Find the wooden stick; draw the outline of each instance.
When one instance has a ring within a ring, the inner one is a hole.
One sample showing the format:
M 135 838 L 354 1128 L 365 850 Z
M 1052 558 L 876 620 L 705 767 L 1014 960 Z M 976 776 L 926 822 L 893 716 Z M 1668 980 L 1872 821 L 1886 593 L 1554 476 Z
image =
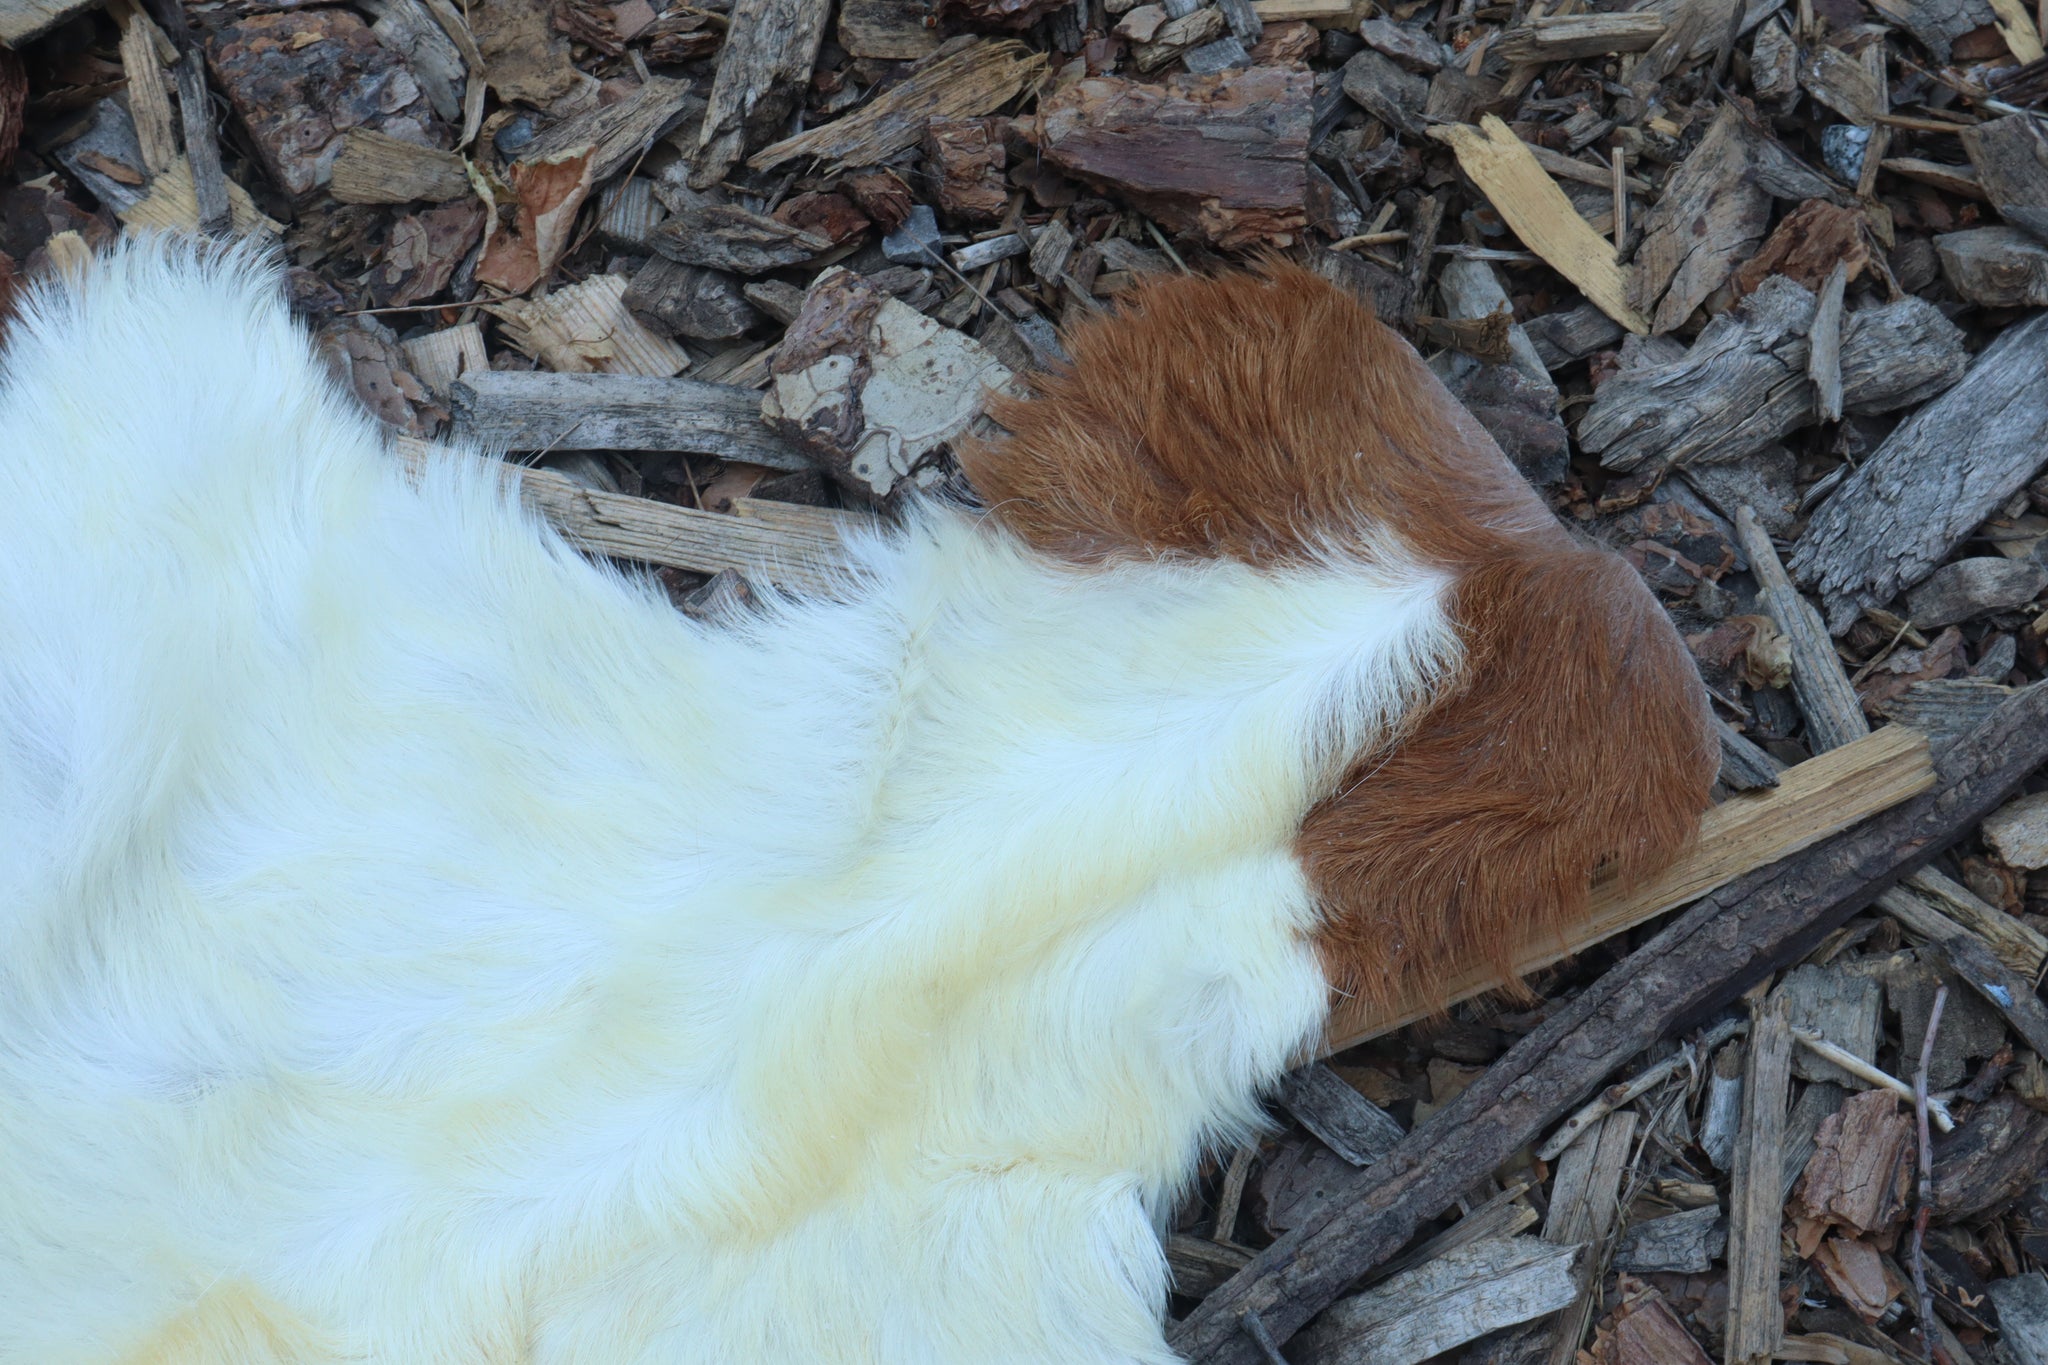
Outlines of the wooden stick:
M 1724 1354 L 1725 1365 L 1767 1365 L 1782 1338 L 1783 1308 L 1780 1299 L 1780 1229 L 1782 1221 L 1781 1169 L 1794 1030 L 1790 1025 L 1789 999 L 1781 988 L 1752 1005 L 1743 1099 L 1744 1113 L 1732 1170 L 1728 1245 L 1729 1291 Z
M 1240 1324 L 1255 1309 L 1276 1339 L 1291 1335 L 1371 1266 L 1402 1248 L 1416 1230 L 1468 1190 L 1474 1172 L 1493 1171 L 1625 1062 L 1669 1032 L 1704 1020 L 1779 964 L 1801 955 L 1885 888 L 1968 832 L 2048 759 L 2048 687 L 2017 693 L 1936 759 L 1937 786 L 1916 799 L 1774 865 L 1742 876 L 1700 902 L 1519 1042 L 1451 1104 L 1412 1131 L 1382 1162 L 1332 1179 L 1301 1221 L 1171 1331 L 1172 1346 L 1200 1365 L 1254 1365 L 1262 1358 Z
M 1818 1056 L 1877 1088 L 1887 1090 L 1903 1098 L 1913 1099 L 1912 1087 L 1878 1068 L 1849 1051 L 1808 1030 L 1795 1028 L 1793 1032 L 1794 1040 Z M 1937 1126 L 1945 1133 L 1953 1131 L 1954 1121 L 1945 1105 L 1938 1101 L 1931 1101 Z
M 1929 1327 L 1933 1317 L 1932 1297 L 1926 1279 L 1924 1257 L 1924 1234 L 1929 1221 L 1932 1187 L 1932 1165 L 1927 1082 L 1937 1032 L 1947 997 L 1947 985 L 1943 984 L 1938 987 L 1931 1006 L 1914 1079 L 1913 1094 L 1917 1130 L 1918 1170 L 1917 1206 L 1911 1242 L 1912 1275 L 1917 1297 L 1918 1326 L 1923 1356 L 1933 1359 L 1933 1344 Z
M 1525 944 L 1514 960 L 1518 978 L 1707 894 L 1736 878 L 1784 858 L 1928 789 L 1934 779 L 1925 738 L 1904 727 L 1890 726 L 1858 742 L 1785 771 L 1778 786 L 1738 795 L 1705 814 L 1699 839 L 1690 853 L 1650 882 L 1625 890 L 1611 885 L 1596 889 L 1587 913 L 1564 939 L 1537 939 Z M 1335 1052 L 1421 1019 L 1452 1003 L 1510 984 L 1489 966 L 1474 964 L 1448 981 L 1417 982 L 1407 998 L 1389 1013 L 1375 1014 L 1354 1000 L 1340 1001 L 1332 1011 L 1325 1053 Z

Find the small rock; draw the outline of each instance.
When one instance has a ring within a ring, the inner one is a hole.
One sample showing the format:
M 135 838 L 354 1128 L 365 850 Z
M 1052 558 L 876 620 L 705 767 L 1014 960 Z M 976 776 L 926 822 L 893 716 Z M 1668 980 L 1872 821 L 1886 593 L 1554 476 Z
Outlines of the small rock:
M 930 205 L 918 204 L 913 206 L 899 227 L 885 236 L 882 242 L 882 250 L 887 259 L 897 264 L 926 265 L 941 258 L 941 235 L 935 212 Z
M 1940 627 L 2029 603 L 2048 586 L 2048 570 L 2028 561 L 1992 556 L 1960 560 L 1944 566 L 1907 593 L 1909 616 L 1920 627 Z
M 1987 842 L 2007 866 L 2032 870 L 2048 867 L 2048 792 L 2017 798 L 1986 818 L 1983 823 L 1983 832 Z
M 1859 183 L 1865 154 L 1870 138 L 1870 130 L 1850 124 L 1835 124 L 1823 130 L 1821 141 L 1823 159 L 1829 168 L 1844 181 L 1852 185 Z

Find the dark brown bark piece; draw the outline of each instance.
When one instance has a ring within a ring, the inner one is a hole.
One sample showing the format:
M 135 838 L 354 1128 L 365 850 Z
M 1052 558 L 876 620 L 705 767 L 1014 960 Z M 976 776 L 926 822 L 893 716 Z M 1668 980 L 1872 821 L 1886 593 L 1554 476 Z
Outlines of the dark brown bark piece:
M 744 296 L 739 278 L 723 272 L 678 263 L 658 257 L 647 262 L 634 277 L 623 298 L 628 309 L 668 335 L 679 335 L 705 341 L 731 341 L 763 323 L 763 316 Z
M 976 119 L 932 119 L 926 129 L 923 146 L 925 172 L 930 199 L 939 211 L 964 222 L 990 222 L 1000 217 L 1008 207 L 1007 156 L 1002 135 L 1006 120 L 982 118 Z
M 1175 230 L 1195 232 L 1221 248 L 1291 244 L 1306 223 L 1307 156 L 1314 77 L 1305 70 L 1256 68 L 1216 75 L 1171 77 L 1162 85 L 1148 85 L 1109 76 L 1085 79 L 1043 101 L 1032 135 L 1055 169 L 1117 194 Z
M 1979 1107 L 1951 1134 L 1935 1140 L 1933 1198 L 1935 1216 L 1946 1223 L 1969 1220 L 2003 1206 L 2034 1181 L 2048 1164 L 2048 1116 L 2025 1105 L 2017 1096 L 2007 1092 Z
M 481 202 L 471 199 L 397 219 L 370 275 L 371 297 L 378 306 L 408 306 L 434 297 L 446 289 L 457 269 L 482 232 L 486 212 Z

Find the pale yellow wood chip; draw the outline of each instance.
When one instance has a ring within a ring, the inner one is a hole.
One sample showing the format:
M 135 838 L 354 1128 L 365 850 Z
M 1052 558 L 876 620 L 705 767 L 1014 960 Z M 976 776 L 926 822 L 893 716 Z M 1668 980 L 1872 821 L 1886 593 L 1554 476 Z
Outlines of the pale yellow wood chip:
M 1429 134 L 1452 148 L 1461 167 L 1527 247 L 1570 280 L 1599 308 L 1631 331 L 1647 335 L 1650 323 L 1627 302 L 1626 278 L 1610 242 L 1585 221 L 1532 153 L 1497 116 L 1487 115 L 1479 126 L 1459 125 L 1431 129 Z
M 668 378 L 688 367 L 690 358 L 680 346 L 646 329 L 622 303 L 629 281 L 622 275 L 598 275 L 560 289 L 539 300 L 507 300 L 488 308 L 505 323 L 505 337 L 513 345 L 557 372 L 631 374 Z

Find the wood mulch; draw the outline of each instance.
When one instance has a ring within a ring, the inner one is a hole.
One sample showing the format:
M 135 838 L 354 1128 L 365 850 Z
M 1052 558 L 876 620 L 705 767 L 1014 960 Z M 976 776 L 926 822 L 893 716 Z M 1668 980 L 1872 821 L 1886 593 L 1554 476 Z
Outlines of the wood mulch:
M 1060 327 L 1109 308 L 1141 278 L 1281 250 L 1365 298 L 1412 341 L 1562 516 L 1634 562 L 1689 638 L 1724 725 L 1724 778 L 1699 851 L 1652 889 L 1597 900 L 1572 942 L 1531 948 L 1526 994 L 1475 977 L 1449 1014 L 1404 1024 L 1339 1016 L 1328 1057 L 1288 1078 L 1268 1137 L 1213 1162 L 1172 1223 L 1174 1344 L 1196 1361 L 1643 1365 L 1720 1361 L 2048 1365 L 2048 935 L 2048 477 L 2048 71 L 2039 16 L 2020 0 L 1401 0 L 545 0 L 0 0 L 0 318 L 13 287 L 129 230 L 177 228 L 275 239 L 327 358 L 407 451 L 450 431 L 510 450 L 527 497 L 593 552 L 655 567 L 685 612 L 773 583 L 816 590 L 845 521 L 890 515 L 908 491 L 955 481 L 948 444 L 978 424 L 983 391 L 1062 359 Z

